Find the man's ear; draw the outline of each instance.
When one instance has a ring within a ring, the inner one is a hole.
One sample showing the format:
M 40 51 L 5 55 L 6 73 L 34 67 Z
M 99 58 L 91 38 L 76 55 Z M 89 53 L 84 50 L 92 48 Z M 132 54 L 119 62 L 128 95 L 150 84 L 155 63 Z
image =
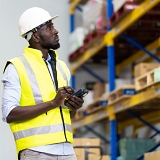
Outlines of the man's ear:
M 32 36 L 32 40 L 37 43 L 39 42 L 39 35 L 37 33 L 33 33 Z

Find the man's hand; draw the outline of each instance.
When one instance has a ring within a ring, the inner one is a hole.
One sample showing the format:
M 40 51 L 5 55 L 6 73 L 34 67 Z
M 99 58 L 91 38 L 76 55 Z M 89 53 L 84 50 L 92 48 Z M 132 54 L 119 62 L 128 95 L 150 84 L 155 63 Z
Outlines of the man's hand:
M 70 97 L 70 95 L 74 93 L 74 91 L 70 86 L 67 86 L 59 88 L 55 98 L 53 100 L 53 106 L 57 106 L 57 107 L 61 106 L 64 102 L 65 99 L 69 97 Z
M 85 101 L 81 98 L 74 96 L 72 96 L 69 100 L 65 100 L 64 103 L 71 111 L 71 118 L 73 118 L 75 116 L 76 112 L 76 110 L 82 107 L 84 102 Z
M 69 100 L 65 100 L 64 104 L 72 110 L 70 111 L 74 110 L 78 110 L 77 109 L 81 108 L 84 102 L 85 101 L 81 98 L 74 96 L 72 96 Z

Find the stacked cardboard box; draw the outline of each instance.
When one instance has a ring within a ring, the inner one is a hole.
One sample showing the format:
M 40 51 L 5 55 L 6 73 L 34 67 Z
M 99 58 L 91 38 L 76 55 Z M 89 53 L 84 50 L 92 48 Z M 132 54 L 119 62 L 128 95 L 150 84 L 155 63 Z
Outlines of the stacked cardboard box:
M 144 160 L 160 160 L 160 151 L 154 151 L 156 152 L 145 153 L 144 158 Z
M 136 65 L 135 64 L 134 70 L 134 74 L 135 78 L 140 76 L 158 67 L 160 67 L 160 64 L 158 63 L 147 63 L 141 62 L 143 63 L 140 63 Z
M 78 160 L 85 160 L 85 156 L 88 155 L 88 159 L 91 160 L 98 160 L 99 156 L 100 158 L 100 149 L 98 147 L 100 147 L 100 139 L 98 138 L 75 138 L 74 141 L 73 145 L 75 148 L 74 150 Z M 77 148 L 75 147 L 78 146 L 76 147 L 80 146 L 83 148 Z M 85 150 L 85 148 L 82 147 L 84 146 L 88 146 Z M 94 146 L 95 147 L 96 147 L 98 148 L 90 148 Z M 97 159 L 95 159 L 96 157 Z
M 101 157 L 102 156 L 89 155 L 89 156 L 88 160 L 110 160 L 110 156 L 108 155 L 104 155 Z M 81 159 L 80 158 L 80 160 L 81 160 Z
M 101 97 L 104 92 L 105 94 L 105 83 L 101 82 L 98 82 L 94 84 L 93 87 L 93 99 L 95 100 L 97 98 Z

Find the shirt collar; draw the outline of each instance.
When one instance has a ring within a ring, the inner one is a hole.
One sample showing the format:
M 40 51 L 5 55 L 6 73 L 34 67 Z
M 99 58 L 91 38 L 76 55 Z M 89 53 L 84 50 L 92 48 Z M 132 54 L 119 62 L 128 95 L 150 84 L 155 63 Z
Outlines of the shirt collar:
M 25 54 L 29 54 L 34 57 L 41 58 L 42 58 L 43 55 L 41 51 L 36 49 L 31 48 L 30 49 L 28 45 L 26 48 L 25 46 L 24 52 Z M 47 61 L 51 61 L 51 57 L 48 53 L 47 60 Z M 57 59 L 58 57 L 58 53 L 57 52 L 51 49 L 53 51 L 54 51 L 54 52 L 56 56 Z
M 50 57 L 49 52 L 46 60 L 47 61 L 49 61 L 47 62 L 51 61 L 51 55 Z M 44 57 L 43 60 L 45 60 Z

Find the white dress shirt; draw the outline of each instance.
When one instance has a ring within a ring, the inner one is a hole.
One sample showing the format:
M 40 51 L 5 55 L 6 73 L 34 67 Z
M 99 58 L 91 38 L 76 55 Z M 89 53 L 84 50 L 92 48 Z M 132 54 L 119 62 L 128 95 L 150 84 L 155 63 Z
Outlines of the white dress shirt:
M 19 102 L 20 102 L 21 90 L 20 82 L 18 74 L 13 64 L 9 64 L 6 69 L 2 79 L 2 84 L 3 82 L 4 86 L 2 97 L 2 113 L 3 117 L 2 120 L 6 122 L 6 119 L 9 114 L 11 111 L 11 110 L 20 105 Z M 74 152 L 73 145 L 70 143 L 61 143 L 57 144 L 54 144 L 42 146 L 35 147 L 29 148 L 36 151 L 52 154 L 55 155 L 67 155 L 74 154 Z M 50 64 L 48 61 L 52 59 L 51 58 L 48 54 L 48 57 L 46 61 L 48 65 L 49 70 L 52 77 L 53 82 L 54 81 L 52 72 Z M 69 76 L 70 79 L 70 73 L 68 70 Z

